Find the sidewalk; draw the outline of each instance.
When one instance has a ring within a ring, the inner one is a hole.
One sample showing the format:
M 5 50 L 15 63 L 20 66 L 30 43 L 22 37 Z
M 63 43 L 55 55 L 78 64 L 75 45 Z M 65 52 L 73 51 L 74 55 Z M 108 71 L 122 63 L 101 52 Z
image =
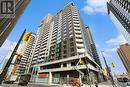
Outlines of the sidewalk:
M 111 85 L 98 85 L 98 87 L 114 87 Z M 57 86 L 60 87 L 78 87 L 76 86 Z M 82 85 L 84 86 L 79 86 L 82 87 L 90 87 L 90 85 Z M 95 85 L 91 85 L 91 87 L 97 87 Z M 52 87 L 53 87 L 53 86 L 52 85 Z M 55 87 L 56 87 L 56 86 L 55 85 Z
M 35 85 L 43 85 L 43 87 L 45 86 L 50 87 L 78 87 L 76 86 L 70 86 L 64 85 L 54 84 L 50 85 L 41 83 L 28 83 L 33 85 L 37 84 Z M 108 82 L 102 82 L 98 84 L 98 87 L 113 87 L 110 81 L 106 81 Z M 82 86 L 79 87 L 90 87 L 90 85 L 86 85 L 85 84 Z M 95 85 L 91 85 L 91 87 L 97 87 Z M 121 86 L 115 86 L 118 87 L 123 87 Z
M 98 87 L 114 87 L 110 84 L 112 83 L 108 81 L 109 82 L 103 82 L 98 84 Z M 50 87 L 78 87 L 76 86 L 69 86 L 63 85 L 59 85 L 55 86 L 57 85 L 53 85 Z M 82 86 L 79 87 L 90 87 L 90 85 L 86 85 L 85 84 Z M 91 85 L 91 87 L 97 87 L 95 85 Z M 122 87 L 120 86 L 115 86 L 118 87 Z

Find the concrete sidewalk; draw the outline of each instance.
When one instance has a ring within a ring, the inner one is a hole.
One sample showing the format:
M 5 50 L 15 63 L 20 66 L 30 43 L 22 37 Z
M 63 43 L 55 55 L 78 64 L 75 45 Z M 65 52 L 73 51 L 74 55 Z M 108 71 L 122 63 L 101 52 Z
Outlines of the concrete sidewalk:
M 76 86 L 70 86 L 64 85 L 54 84 L 50 85 L 41 83 L 30 83 L 28 84 L 35 85 L 43 85 L 43 87 L 45 86 L 48 87 L 78 87 Z M 108 82 L 103 82 L 98 84 L 98 87 L 114 87 L 112 86 L 110 81 L 106 81 Z M 85 84 L 82 86 L 79 87 L 90 87 L 90 85 L 86 85 Z M 95 85 L 91 85 L 91 87 L 97 87 Z M 121 86 L 115 86 L 118 87 L 123 87 Z
M 98 87 L 114 87 L 111 85 L 98 85 Z M 76 86 L 51 86 L 54 87 L 78 87 Z M 79 86 L 82 87 L 90 87 L 90 85 L 82 85 L 84 86 Z M 91 85 L 91 87 L 97 87 L 95 85 Z
M 103 82 L 98 84 L 98 87 L 113 87 L 110 81 L 106 82 Z M 53 85 L 50 87 L 78 87 L 76 86 L 72 86 L 60 85 Z M 82 86 L 79 87 L 90 87 L 90 85 L 86 85 L 85 84 Z M 91 85 L 91 87 L 97 87 L 95 85 Z M 123 87 L 121 86 L 114 86 L 117 87 Z

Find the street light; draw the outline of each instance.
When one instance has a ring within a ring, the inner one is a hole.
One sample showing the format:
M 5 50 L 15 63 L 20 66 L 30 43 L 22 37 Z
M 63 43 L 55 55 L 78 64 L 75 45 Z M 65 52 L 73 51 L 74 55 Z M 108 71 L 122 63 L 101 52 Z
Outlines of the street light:
M 106 60 L 104 55 L 103 54 L 104 51 L 101 51 L 101 54 L 104 60 L 105 64 L 106 67 L 108 72 L 108 76 L 110 76 L 110 80 L 111 82 L 113 87 L 116 86 L 115 84 L 112 76 L 109 68 Z

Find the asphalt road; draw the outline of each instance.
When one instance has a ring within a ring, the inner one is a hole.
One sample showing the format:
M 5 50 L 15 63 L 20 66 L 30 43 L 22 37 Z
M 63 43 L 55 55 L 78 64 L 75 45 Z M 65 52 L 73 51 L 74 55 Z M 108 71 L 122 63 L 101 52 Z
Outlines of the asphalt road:
M 0 86 L 1 87 L 50 87 L 52 86 L 43 85 L 33 84 L 29 84 L 26 86 L 20 86 L 17 84 L 3 84 L 1 85 Z
M 63 87 L 61 86 L 55 85 L 51 86 L 40 84 L 29 83 L 27 86 L 20 86 L 16 83 L 14 84 L 4 84 L 0 85 L 0 87 Z M 103 82 L 98 84 L 98 87 L 114 87 L 112 86 L 110 81 L 106 82 Z M 125 87 L 125 85 L 123 83 L 122 85 L 120 84 L 121 85 L 117 87 Z M 83 85 L 85 86 L 81 86 L 84 87 L 91 87 L 88 85 Z M 90 86 L 93 87 L 95 87 L 95 85 Z M 73 87 L 71 86 L 66 86 L 69 87 Z

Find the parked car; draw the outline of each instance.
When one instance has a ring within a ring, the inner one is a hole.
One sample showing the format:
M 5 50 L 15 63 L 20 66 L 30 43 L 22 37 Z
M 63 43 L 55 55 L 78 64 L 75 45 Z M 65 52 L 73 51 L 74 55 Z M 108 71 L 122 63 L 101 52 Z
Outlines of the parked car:
M 12 84 L 16 81 L 5 81 L 2 83 L 11 84 Z
M 18 84 L 19 85 L 23 86 L 27 86 L 28 82 L 29 81 L 24 80 L 20 80 Z
M 130 87 L 130 82 L 127 82 L 127 83 L 126 87 Z

